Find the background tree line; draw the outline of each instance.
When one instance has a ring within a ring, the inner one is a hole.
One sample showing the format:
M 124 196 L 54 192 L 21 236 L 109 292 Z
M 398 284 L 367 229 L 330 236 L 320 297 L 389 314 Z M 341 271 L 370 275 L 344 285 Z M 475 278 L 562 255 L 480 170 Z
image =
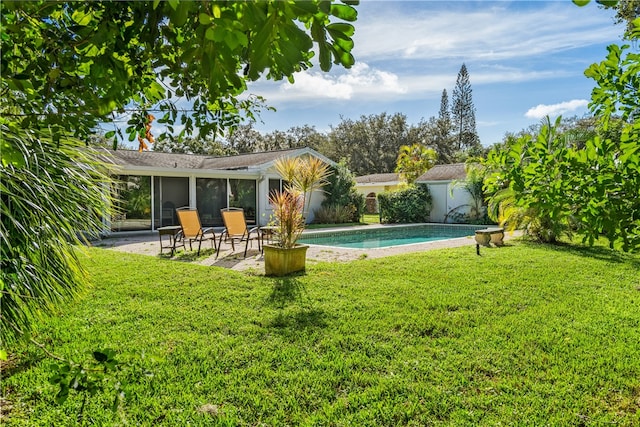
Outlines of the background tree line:
M 285 131 L 278 130 L 264 134 L 254 129 L 252 121 L 238 126 L 221 138 L 200 138 L 164 135 L 155 143 L 154 150 L 167 152 L 217 155 L 229 155 L 296 148 L 309 146 L 337 162 L 344 160 L 348 168 L 357 176 L 378 173 L 390 173 L 396 170 L 398 156 L 402 148 L 417 144 L 436 153 L 436 163 L 442 164 L 459 162 L 482 153 L 482 146 L 476 131 L 475 116 L 469 74 L 464 63 L 458 75 L 451 105 L 449 103 L 447 89 L 443 90 L 438 117 L 432 117 L 415 124 L 408 123 L 406 115 L 399 113 L 389 114 L 385 112 L 367 116 L 363 115 L 357 120 L 342 117 L 340 122 L 326 133 L 317 131 L 314 126 L 306 125 L 293 127 Z

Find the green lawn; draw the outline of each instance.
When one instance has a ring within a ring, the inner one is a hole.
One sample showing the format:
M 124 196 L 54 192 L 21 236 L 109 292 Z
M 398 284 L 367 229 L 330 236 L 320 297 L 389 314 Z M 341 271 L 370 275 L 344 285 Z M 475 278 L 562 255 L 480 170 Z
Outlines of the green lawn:
M 131 366 L 119 374 L 128 384 L 128 397 L 119 413 L 109 411 L 112 395 L 100 394 L 87 400 L 83 422 L 98 425 L 226 425 L 230 426 L 335 425 L 371 426 L 426 425 L 640 425 L 640 257 L 615 253 L 602 248 L 552 247 L 511 241 L 507 247 L 483 250 L 480 257 L 469 247 L 336 264 L 312 264 L 305 275 L 287 279 L 275 279 L 147 256 L 126 255 L 105 249 L 91 249 L 85 262 L 95 286 L 79 303 L 65 309 L 63 316 L 45 323 L 34 337 L 56 353 L 79 360 L 88 360 L 93 349 L 112 347 Z M 55 390 L 47 381 L 47 361 L 38 349 L 26 346 L 14 355 L 13 367 L 3 372 L 2 393 L 12 406 L 11 416 L 2 421 L 7 425 L 76 425 L 82 399 L 74 394 L 62 405 L 53 404 Z
M 343 228 L 357 226 L 376 224 L 380 224 L 379 214 L 364 214 L 360 222 L 354 223 L 326 224 L 306 224 L 305 229 L 309 230 L 329 228 L 337 228 L 335 227 Z

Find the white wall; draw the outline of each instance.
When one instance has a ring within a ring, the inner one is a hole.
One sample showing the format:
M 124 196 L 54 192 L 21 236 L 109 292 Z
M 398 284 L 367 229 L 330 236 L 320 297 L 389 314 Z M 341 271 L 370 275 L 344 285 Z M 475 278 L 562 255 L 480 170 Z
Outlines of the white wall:
M 273 210 L 268 200 L 269 194 L 269 179 L 280 179 L 280 176 L 276 173 L 271 173 L 264 176 L 264 179 L 258 181 L 258 224 L 261 226 L 267 225 L 273 214 Z M 324 194 L 321 190 L 313 192 L 311 196 L 311 203 L 307 217 L 307 223 L 313 221 L 314 217 L 314 211 L 320 207 L 322 202 L 324 199 Z M 307 199 L 309 198 L 309 194 L 307 194 Z
M 457 207 L 462 206 L 457 212 L 464 214 L 469 213 L 470 207 L 465 205 L 472 204 L 472 199 L 468 192 L 462 188 L 458 183 L 457 187 L 452 181 L 442 181 L 444 182 L 430 183 L 427 184 L 432 197 L 432 206 L 430 214 L 430 222 L 444 222 L 447 215 L 450 211 Z M 447 218 L 447 222 L 451 222 L 451 218 Z
M 373 184 L 356 184 L 356 191 L 366 197 L 369 194 L 373 192 L 377 195 L 383 192 L 396 190 L 400 186 L 397 184 L 379 184 L 381 185 Z

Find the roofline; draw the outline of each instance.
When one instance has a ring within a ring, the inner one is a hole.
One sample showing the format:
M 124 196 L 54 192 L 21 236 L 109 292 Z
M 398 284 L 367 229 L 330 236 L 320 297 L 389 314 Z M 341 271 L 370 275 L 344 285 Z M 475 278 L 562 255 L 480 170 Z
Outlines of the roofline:
M 430 184 L 449 183 L 459 181 L 466 181 L 463 179 L 442 179 L 440 180 L 416 180 L 415 183 L 422 184 Z
M 326 163 L 333 167 L 334 167 L 338 164 L 315 150 L 309 147 L 303 147 L 296 149 L 290 150 L 283 150 L 283 155 L 271 161 L 261 164 L 257 166 L 250 167 L 250 169 L 267 169 L 273 166 L 278 159 L 284 157 L 288 158 L 291 157 L 299 156 L 303 154 L 311 154 Z M 274 154 L 278 151 L 273 151 Z M 285 151 L 287 151 L 286 155 Z
M 192 175 L 198 177 L 208 177 L 212 175 L 241 176 L 259 177 L 262 175 L 256 170 L 251 170 L 243 169 L 239 170 L 229 169 L 204 169 L 182 168 L 168 168 L 141 166 L 131 167 L 125 167 L 121 165 L 110 165 L 113 171 L 119 174 L 132 174 L 154 176 L 188 176 Z
M 288 149 L 273 151 L 268 151 L 257 153 L 243 153 L 231 156 L 214 156 L 194 154 L 174 153 L 156 152 L 150 151 L 151 153 L 166 154 L 173 154 L 189 156 L 197 156 L 205 158 L 216 158 L 220 159 L 270 153 L 277 153 L 281 151 L 282 155 L 275 159 L 264 163 L 236 168 L 207 169 L 197 168 L 179 168 L 144 166 L 139 166 L 128 168 L 117 163 L 111 156 L 111 150 L 102 147 L 109 157 L 109 163 L 114 167 L 122 168 L 127 171 L 156 172 L 160 172 L 165 173 L 169 171 L 173 173 L 183 173 L 193 174 L 195 170 L 199 172 L 210 173 L 215 172 L 228 173 L 249 174 L 264 173 L 268 169 L 273 166 L 278 159 L 284 157 L 294 157 L 306 154 L 313 155 L 331 166 L 335 167 L 338 164 L 310 147 L 306 147 L 294 149 Z
M 376 182 L 372 182 L 362 183 L 356 182 L 356 186 L 371 186 L 390 185 L 398 185 L 402 183 L 402 181 L 398 180 L 400 181 L 388 181 Z

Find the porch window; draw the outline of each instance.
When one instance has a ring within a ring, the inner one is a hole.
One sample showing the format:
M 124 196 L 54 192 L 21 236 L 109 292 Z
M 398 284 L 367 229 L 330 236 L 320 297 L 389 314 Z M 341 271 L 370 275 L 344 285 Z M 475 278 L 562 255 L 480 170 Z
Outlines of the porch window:
M 236 207 L 243 208 L 246 220 L 250 223 L 256 223 L 257 201 L 257 197 L 256 180 L 229 179 L 229 207 Z
M 280 192 L 282 192 L 286 190 L 288 186 L 289 182 L 285 180 L 279 179 L 275 179 L 271 178 L 270 180 L 269 178 L 269 195 L 271 195 L 273 191 Z
M 147 176 L 124 175 L 118 177 L 114 185 L 113 190 L 115 202 L 114 211 L 111 216 L 111 231 L 126 231 L 147 230 L 151 230 L 151 177 Z
M 181 207 L 189 205 L 189 179 L 186 177 L 160 177 L 156 176 L 154 179 L 154 208 L 155 228 L 172 225 L 178 225 L 175 209 Z
M 269 190 L 268 194 L 270 195 L 274 192 L 281 192 L 282 190 L 282 180 L 278 179 L 269 179 Z
M 220 210 L 227 207 L 227 179 L 219 178 L 196 178 L 196 202 L 202 225 L 210 227 L 222 225 L 222 220 Z

